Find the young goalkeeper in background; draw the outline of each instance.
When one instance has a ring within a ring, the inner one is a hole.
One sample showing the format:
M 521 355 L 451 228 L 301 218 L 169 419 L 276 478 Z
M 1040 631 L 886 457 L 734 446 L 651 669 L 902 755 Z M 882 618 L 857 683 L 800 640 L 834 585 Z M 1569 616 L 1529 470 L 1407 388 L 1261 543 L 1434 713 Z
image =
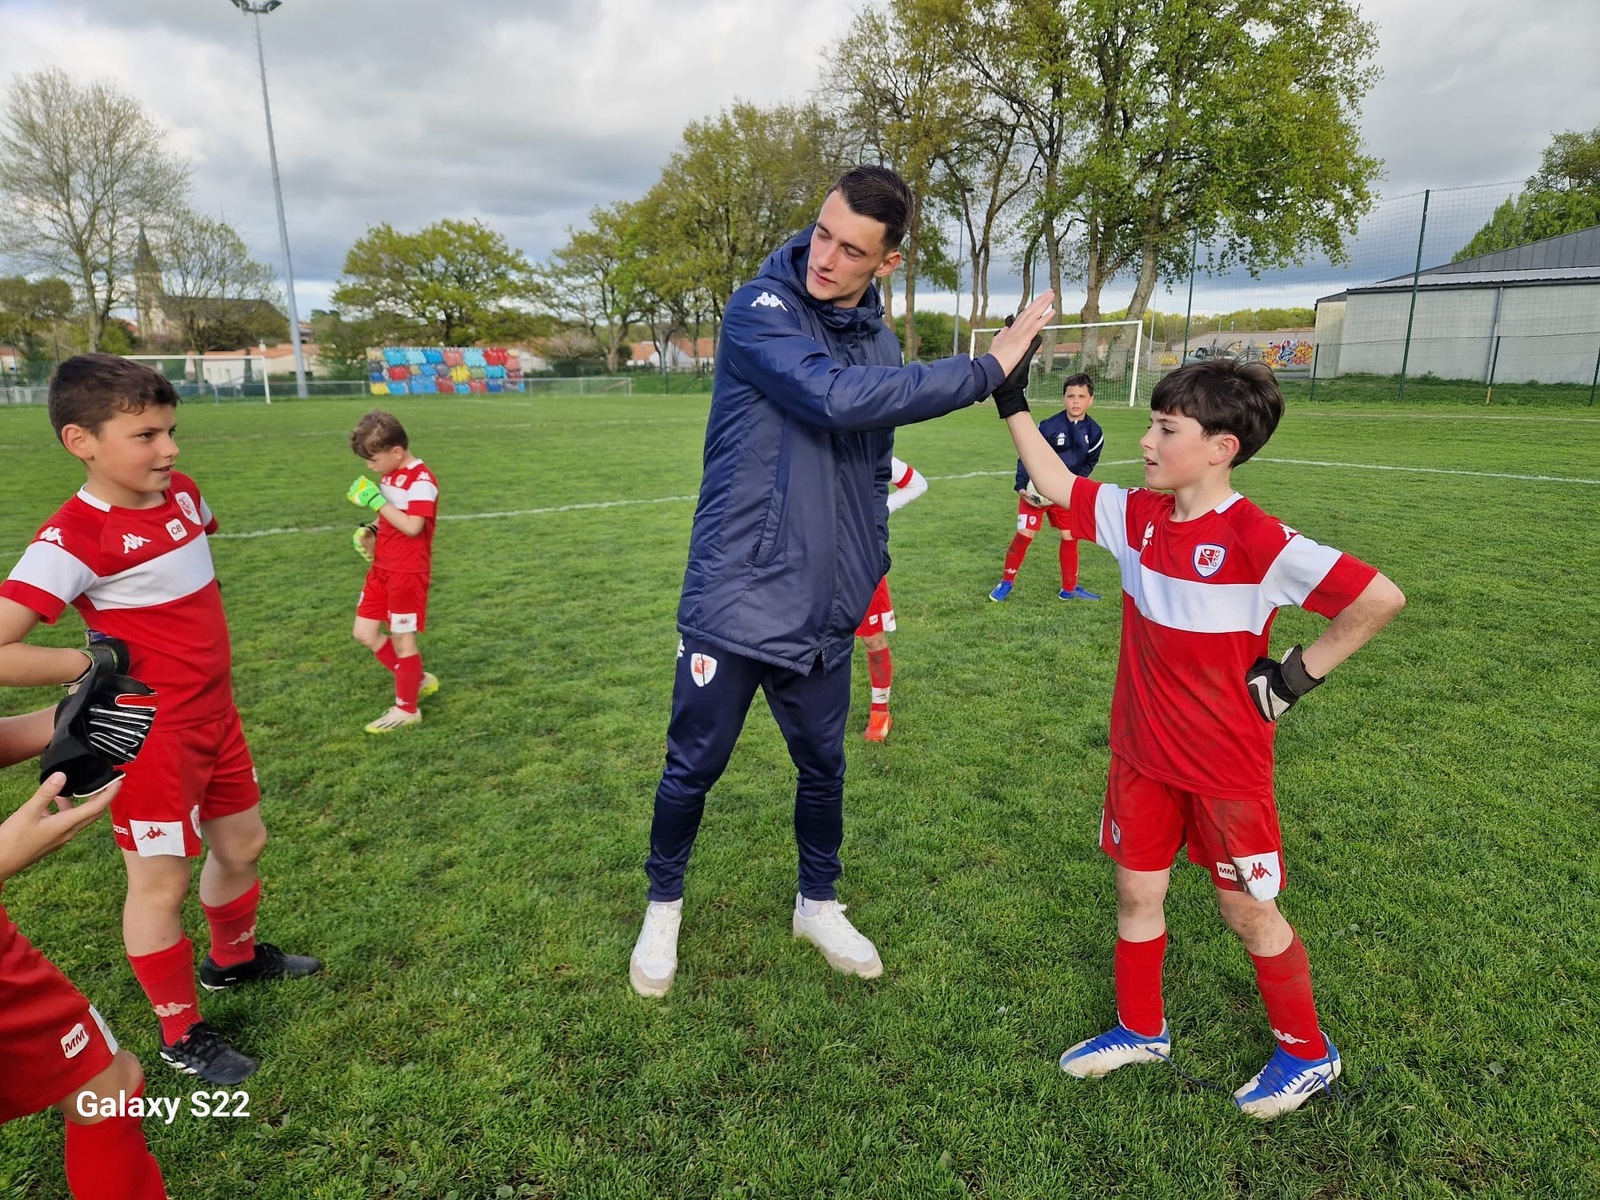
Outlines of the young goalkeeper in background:
M 1273 786 L 1275 720 L 1387 624 L 1405 604 L 1400 590 L 1372 566 L 1304 537 L 1234 491 L 1230 472 L 1264 446 L 1282 416 L 1283 400 L 1273 373 L 1263 365 L 1218 360 L 1178 369 L 1159 381 L 1152 395 L 1150 428 L 1141 440 L 1145 487 L 1129 490 L 1071 475 L 1029 419 L 1023 391 L 1007 382 L 993 398 L 1037 487 L 1070 508 L 1069 533 L 1098 542 L 1117 558 L 1123 582 L 1123 635 L 1110 719 L 1111 758 L 1100 845 L 1114 862 L 1118 907 L 1114 973 L 1118 1024 L 1066 1050 L 1059 1063 L 1069 1075 L 1087 1079 L 1129 1064 L 1167 1061 L 1171 1044 L 1162 998 L 1165 894 L 1179 847 L 1210 874 L 1223 918 L 1250 953 L 1276 1050 L 1262 1070 L 1233 1094 L 1240 1109 L 1262 1120 L 1292 1111 L 1339 1076 L 1342 1060 L 1318 1024 L 1306 949 L 1276 906 L 1286 871 Z M 1292 604 L 1331 619 L 1317 639 L 1276 661 L 1267 656 L 1275 609 Z
M 436 477 L 410 449 L 406 432 L 395 415 L 378 409 L 364 415 L 350 436 L 350 447 L 380 478 L 378 485 L 361 475 L 350 486 L 346 498 L 378 516 L 374 558 L 358 601 L 352 636 L 369 649 L 394 679 L 394 705 L 364 728 L 370 734 L 383 734 L 421 723 L 418 701 L 438 691 L 439 680 L 424 670 L 417 637 L 424 631 L 432 562 L 431 552 L 437 513 L 438 487 Z

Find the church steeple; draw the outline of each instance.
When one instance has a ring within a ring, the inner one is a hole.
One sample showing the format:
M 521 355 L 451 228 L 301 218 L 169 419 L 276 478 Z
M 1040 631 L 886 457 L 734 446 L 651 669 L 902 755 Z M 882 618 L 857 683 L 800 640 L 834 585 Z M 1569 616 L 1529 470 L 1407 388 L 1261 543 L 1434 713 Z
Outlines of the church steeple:
M 158 301 L 160 290 L 160 272 L 147 237 L 145 229 L 141 222 L 139 230 L 133 267 L 136 317 L 139 337 L 146 342 L 161 331 L 154 327 L 161 319 Z

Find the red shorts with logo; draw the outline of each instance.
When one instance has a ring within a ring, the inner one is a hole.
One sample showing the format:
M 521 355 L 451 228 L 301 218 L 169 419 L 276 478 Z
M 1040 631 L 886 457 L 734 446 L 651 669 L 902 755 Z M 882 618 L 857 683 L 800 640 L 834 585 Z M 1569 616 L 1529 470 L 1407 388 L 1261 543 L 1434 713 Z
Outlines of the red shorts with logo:
M 245 811 L 259 804 L 260 793 L 255 770 L 237 711 L 232 709 L 226 716 L 199 724 L 164 731 L 158 719 L 136 759 L 123 769 L 125 782 L 111 804 L 114 840 L 120 847 L 146 857 L 160 856 L 195 857 L 201 853 L 200 822 Z
M 1037 533 L 1042 527 L 1046 516 L 1053 528 L 1064 531 L 1069 529 L 1069 508 L 1059 505 L 1053 504 L 1042 510 L 1028 503 L 1018 492 L 1018 531 Z
M 391 572 L 374 565 L 369 570 L 358 600 L 357 617 L 386 623 L 390 633 L 421 633 L 425 631 L 427 600 L 431 575 L 418 572 Z
M 1134 871 L 1160 871 L 1172 866 L 1179 848 L 1187 844 L 1189 860 L 1206 868 L 1218 888 L 1248 892 L 1258 900 L 1272 900 L 1285 884 L 1282 845 L 1274 797 L 1270 791 L 1253 799 L 1221 799 L 1186 790 L 1141 774 L 1135 766 L 1113 753 L 1101 828 L 1101 848 L 1120 865 Z
M 118 1044 L 96 1011 L 62 973 L 25 939 L 0 905 L 0 1065 L 0 1124 L 46 1109 L 74 1093 L 111 1065 Z
M 856 636 L 864 638 L 882 633 L 893 632 L 896 628 L 894 610 L 885 575 L 879 582 L 870 603 L 867 611 L 856 632 Z

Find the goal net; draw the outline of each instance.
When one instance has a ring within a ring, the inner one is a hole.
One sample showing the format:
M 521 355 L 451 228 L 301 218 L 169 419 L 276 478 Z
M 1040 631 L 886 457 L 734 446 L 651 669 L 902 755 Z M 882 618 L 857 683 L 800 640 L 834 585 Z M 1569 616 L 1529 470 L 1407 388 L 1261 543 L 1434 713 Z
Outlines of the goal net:
M 144 363 L 171 381 L 181 396 L 208 399 L 218 401 L 236 399 L 261 399 L 271 404 L 271 392 L 267 372 L 267 359 L 263 355 L 239 351 L 214 351 L 210 352 L 167 355 L 126 355 L 129 360 Z
M 1085 373 L 1094 381 L 1096 398 L 1104 402 L 1125 399 L 1130 408 L 1147 398 L 1152 382 L 1149 371 L 1141 369 L 1145 346 L 1142 322 L 1135 320 L 1048 325 L 1042 332 L 1043 343 L 1030 372 L 1028 399 L 1059 401 L 1064 380 L 1071 375 Z M 969 338 L 969 352 L 975 356 L 983 353 L 999 329 L 976 329 Z

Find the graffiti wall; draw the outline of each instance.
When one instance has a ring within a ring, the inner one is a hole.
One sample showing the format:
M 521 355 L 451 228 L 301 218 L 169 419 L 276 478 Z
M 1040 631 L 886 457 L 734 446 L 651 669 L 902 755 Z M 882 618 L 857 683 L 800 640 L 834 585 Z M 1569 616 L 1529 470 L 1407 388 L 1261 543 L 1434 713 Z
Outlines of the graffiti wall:
M 436 394 L 486 394 L 524 391 L 521 359 L 517 351 L 503 348 L 465 347 L 386 347 L 368 351 L 369 389 L 373 395 Z
M 1262 348 L 1261 361 L 1275 370 L 1291 368 L 1308 368 L 1312 365 L 1314 349 L 1313 343 L 1307 340 L 1286 339 L 1280 343 L 1270 343 Z

